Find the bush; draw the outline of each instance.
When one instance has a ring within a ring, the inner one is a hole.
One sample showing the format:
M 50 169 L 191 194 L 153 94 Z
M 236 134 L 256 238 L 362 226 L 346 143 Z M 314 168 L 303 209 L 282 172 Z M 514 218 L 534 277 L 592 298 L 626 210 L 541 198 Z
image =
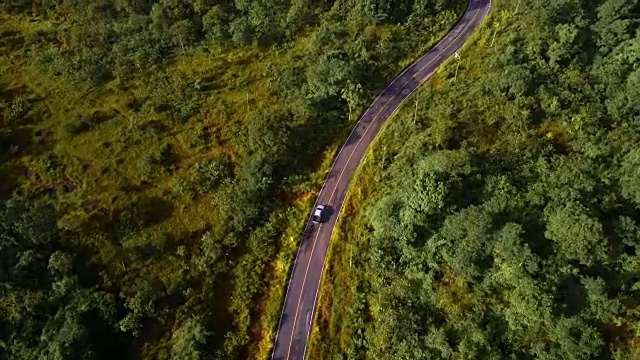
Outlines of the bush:
M 138 166 L 139 172 L 143 180 L 149 180 L 165 174 L 172 166 L 175 161 L 173 153 L 170 145 L 167 144 L 157 149 L 152 150 L 142 156 L 138 162 Z
M 214 192 L 221 183 L 228 175 L 228 160 L 223 157 L 219 157 L 213 160 L 208 160 L 197 164 L 193 169 L 195 182 L 203 192 L 211 194 L 210 193 Z
M 186 197 L 190 199 L 194 197 L 195 193 L 194 192 L 194 186 L 192 181 L 188 179 L 181 177 L 176 177 L 172 179 L 170 186 L 171 188 L 171 192 L 174 197 Z
M 28 113 L 29 105 L 28 101 L 27 101 L 26 97 L 22 96 L 18 96 L 14 98 L 10 106 L 9 119 L 12 123 L 20 120 Z
M 203 148 L 206 144 L 206 134 L 204 126 L 200 123 L 199 122 L 191 135 L 190 133 L 190 138 L 189 147 L 192 149 L 198 149 Z

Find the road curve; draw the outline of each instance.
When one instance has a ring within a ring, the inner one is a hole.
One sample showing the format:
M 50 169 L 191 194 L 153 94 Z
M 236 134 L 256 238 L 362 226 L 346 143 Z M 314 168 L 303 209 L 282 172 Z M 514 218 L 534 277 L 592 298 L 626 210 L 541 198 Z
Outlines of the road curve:
M 364 113 L 341 148 L 316 200 L 316 204 L 325 204 L 327 208 L 324 223 L 307 226 L 295 260 L 286 293 L 283 309 L 279 323 L 271 360 L 303 360 L 306 352 L 306 344 L 314 315 L 320 281 L 324 269 L 325 259 L 334 227 L 346 196 L 349 184 L 366 153 L 382 126 L 399 108 L 408 97 L 435 72 L 441 63 L 456 53 L 487 15 L 491 5 L 490 0 L 470 0 L 466 11 L 457 24 L 436 46 L 396 77 Z

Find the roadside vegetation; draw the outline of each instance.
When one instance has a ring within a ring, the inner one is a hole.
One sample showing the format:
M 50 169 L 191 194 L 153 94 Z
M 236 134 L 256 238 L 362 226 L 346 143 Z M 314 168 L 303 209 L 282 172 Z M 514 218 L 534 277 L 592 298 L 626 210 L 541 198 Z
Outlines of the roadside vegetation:
M 344 1 L 76 0 L 70 1 L 4 1 L 0 6 L 0 353 L 2 359 L 204 359 L 265 358 L 272 345 L 287 276 L 305 220 L 332 155 L 360 111 L 395 74 L 447 31 L 464 8 L 464 1 Z
M 375 143 L 353 186 L 332 247 L 320 297 L 318 320 L 312 331 L 311 359 L 640 359 L 640 150 L 640 6 L 637 1 L 617 0 L 586 1 L 580 0 L 494 0 L 491 14 L 469 44 L 408 101 Z

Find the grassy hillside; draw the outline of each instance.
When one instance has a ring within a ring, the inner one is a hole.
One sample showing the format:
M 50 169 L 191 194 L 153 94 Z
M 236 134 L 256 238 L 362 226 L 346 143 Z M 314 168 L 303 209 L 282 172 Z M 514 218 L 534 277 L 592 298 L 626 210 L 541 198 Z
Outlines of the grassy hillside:
M 58 3 L 36 1 L 6 2 L 0 5 L 0 303 L 0 357 L 10 359 L 45 358 L 72 359 L 136 359 L 265 358 L 272 342 L 287 276 L 305 218 L 334 151 L 358 113 L 396 72 L 440 37 L 462 10 L 463 1 L 370 2 L 350 0 L 330 2 L 302 1 L 118 1 L 76 0 Z
M 467 46 L 410 99 L 375 143 L 353 186 L 330 252 L 330 259 L 320 298 L 318 325 L 313 329 L 312 359 L 636 359 L 640 357 L 640 278 L 640 181 L 638 147 L 640 136 L 640 6 L 635 1 L 615 0 L 590 1 L 572 0 L 495 0 L 489 18 Z

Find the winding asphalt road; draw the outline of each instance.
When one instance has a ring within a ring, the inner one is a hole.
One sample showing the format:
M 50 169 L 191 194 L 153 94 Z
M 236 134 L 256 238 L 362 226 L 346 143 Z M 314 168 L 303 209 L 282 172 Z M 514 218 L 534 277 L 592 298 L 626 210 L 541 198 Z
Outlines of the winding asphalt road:
M 437 70 L 441 63 L 456 53 L 487 15 L 491 5 L 490 0 L 469 0 L 467 10 L 452 31 L 434 47 L 391 82 L 388 86 L 365 112 L 356 125 L 340 150 L 330 171 L 318 195 L 314 209 L 317 204 L 325 204 L 327 208 L 325 216 L 325 222 L 314 226 L 309 222 L 297 253 L 286 294 L 271 360 L 283 360 L 304 359 L 306 352 L 306 344 L 314 315 L 320 281 L 324 270 L 325 259 L 333 231 L 346 196 L 349 184 L 366 153 L 384 123 L 392 117 L 406 99 Z

